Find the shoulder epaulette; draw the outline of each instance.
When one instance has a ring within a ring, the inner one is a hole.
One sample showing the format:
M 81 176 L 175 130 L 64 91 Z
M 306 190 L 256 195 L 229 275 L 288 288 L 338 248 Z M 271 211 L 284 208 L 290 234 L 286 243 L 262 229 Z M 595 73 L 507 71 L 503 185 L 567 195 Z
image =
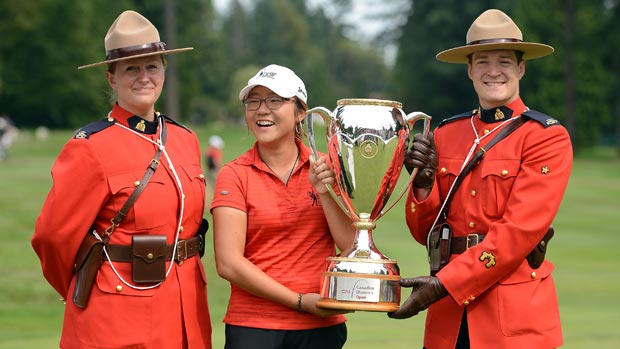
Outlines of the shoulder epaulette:
M 535 110 L 529 110 L 525 112 L 522 115 L 528 118 L 536 121 L 543 125 L 546 128 L 556 125 L 560 125 L 559 121 L 556 119 L 550 116 Z
M 113 125 L 115 122 L 114 120 L 110 121 L 110 119 L 106 118 L 105 119 L 99 120 L 85 126 L 81 128 L 76 131 L 73 137 L 75 139 L 87 139 L 93 134 L 103 130 Z
M 170 117 L 164 114 L 160 114 L 164 119 L 164 120 L 182 128 L 183 128 L 189 132 L 191 133 L 192 132 L 189 128 L 173 119 Z
M 462 119 L 471 117 L 477 110 L 474 110 L 470 111 L 453 116 L 443 120 L 439 125 L 438 128 L 446 124 Z

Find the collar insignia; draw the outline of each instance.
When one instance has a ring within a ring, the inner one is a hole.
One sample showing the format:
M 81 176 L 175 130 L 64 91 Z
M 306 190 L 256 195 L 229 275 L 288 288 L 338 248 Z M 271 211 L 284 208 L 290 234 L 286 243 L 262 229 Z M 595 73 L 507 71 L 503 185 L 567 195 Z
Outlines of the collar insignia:
M 505 119 L 505 115 L 504 114 L 500 108 L 497 108 L 494 116 L 496 121 L 502 120 Z
M 135 129 L 139 131 L 144 132 L 146 128 L 145 122 L 144 120 L 140 120 L 138 123 L 137 125 L 136 123 Z

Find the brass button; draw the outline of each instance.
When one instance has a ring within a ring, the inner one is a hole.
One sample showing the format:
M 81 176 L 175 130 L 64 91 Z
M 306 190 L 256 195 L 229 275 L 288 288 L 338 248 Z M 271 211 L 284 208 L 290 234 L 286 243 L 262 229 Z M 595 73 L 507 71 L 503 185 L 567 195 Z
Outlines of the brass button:
M 448 170 L 444 167 L 442 167 L 440 170 L 441 173 L 444 173 Z
M 502 170 L 501 173 L 502 176 L 504 176 L 508 175 L 508 171 L 506 170 Z
M 412 202 L 410 206 L 410 209 L 411 213 L 415 213 L 416 211 L 416 207 L 415 203 Z
M 475 223 L 473 222 L 469 222 L 469 226 L 470 228 L 474 228 L 475 227 Z
M 146 257 L 147 257 L 148 260 L 153 260 L 154 256 L 153 253 L 148 253 Z
M 123 288 L 122 285 L 117 285 L 116 288 L 116 292 L 121 292 Z
M 489 133 L 490 131 L 487 129 L 486 128 L 483 132 L 485 135 Z
M 136 187 L 140 185 L 140 181 L 135 181 L 134 183 L 134 187 L 135 185 Z
M 537 275 L 536 272 L 532 272 L 531 274 L 531 278 L 534 279 L 535 279 Z
M 200 173 L 199 178 L 204 179 L 205 177 L 202 173 L 201 175 Z
M 110 122 L 113 122 L 114 120 L 114 118 L 113 117 L 109 117 L 106 119 Z
M 179 232 L 183 232 L 184 231 L 184 227 L 182 226 L 179 227 Z
M 543 239 L 540 243 L 541 248 L 542 247 L 545 247 L 546 243 Z
M 472 301 L 474 301 L 476 297 L 474 296 L 470 296 L 469 300 Z
M 477 193 L 476 190 L 472 190 L 471 192 L 471 196 L 474 197 L 478 194 Z
M 177 262 L 178 266 L 184 265 L 183 264 L 183 262 L 185 261 L 181 260 Z
M 463 304 L 466 306 L 470 305 L 469 304 L 469 302 L 467 299 L 466 302 L 465 300 Z

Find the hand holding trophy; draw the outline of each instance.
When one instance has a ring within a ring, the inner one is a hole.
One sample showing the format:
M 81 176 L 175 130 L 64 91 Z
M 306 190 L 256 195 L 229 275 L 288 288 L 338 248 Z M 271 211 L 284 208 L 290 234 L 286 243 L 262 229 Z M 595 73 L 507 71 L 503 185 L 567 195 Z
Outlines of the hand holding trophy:
M 413 170 L 407 183 L 395 200 L 388 206 L 388 201 L 398 181 L 411 131 L 417 121 L 424 120 L 423 133 L 429 133 L 431 117 L 421 112 L 403 113 L 401 102 L 373 99 L 345 99 L 337 101 L 337 108 L 332 112 L 322 107 L 311 108 L 307 113 L 308 137 L 311 149 L 317 158 L 317 151 L 314 137 L 313 116 L 319 114 L 327 126 L 326 138 L 328 155 L 335 173 L 338 194 L 329 186 L 329 191 L 342 210 L 353 220 L 356 234 L 353 246 L 334 257 L 329 257 L 327 261 L 328 266 L 322 280 L 321 299 L 317 304 L 321 308 L 389 312 L 398 309 L 400 301 L 400 272 L 396 261 L 385 256 L 375 247 L 372 237 L 375 222 L 391 209 L 410 187 L 419 169 Z

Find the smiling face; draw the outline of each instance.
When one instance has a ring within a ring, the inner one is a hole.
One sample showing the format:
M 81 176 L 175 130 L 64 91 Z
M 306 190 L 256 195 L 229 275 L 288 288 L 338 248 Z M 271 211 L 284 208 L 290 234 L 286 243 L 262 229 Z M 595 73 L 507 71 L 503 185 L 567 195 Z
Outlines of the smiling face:
M 120 61 L 115 64 L 113 71 L 106 71 L 106 78 L 110 86 L 117 95 L 117 102 L 122 108 L 148 120 L 153 120 L 155 111 L 154 106 L 160 95 L 162 90 L 165 77 L 165 68 L 161 56 L 156 55 L 140 58 Z
M 245 118 L 249 128 L 257 140 L 259 144 L 274 146 L 287 145 L 294 142 L 295 134 L 295 126 L 297 122 L 300 122 L 304 114 L 297 112 L 295 97 L 284 101 L 278 109 L 272 110 L 268 108 L 265 101 L 261 101 L 259 108 L 253 111 L 245 109 Z M 265 99 L 271 97 L 280 97 L 267 87 L 261 86 L 257 86 L 248 94 L 247 99 Z
M 474 88 L 479 98 L 480 106 L 485 109 L 497 107 L 507 104 L 515 100 L 519 95 L 519 82 L 525 72 L 525 61 L 517 62 L 517 57 L 515 52 L 511 50 L 496 50 L 494 51 L 488 51 L 476 52 L 472 54 L 471 60 L 468 64 L 468 74 L 473 83 Z

